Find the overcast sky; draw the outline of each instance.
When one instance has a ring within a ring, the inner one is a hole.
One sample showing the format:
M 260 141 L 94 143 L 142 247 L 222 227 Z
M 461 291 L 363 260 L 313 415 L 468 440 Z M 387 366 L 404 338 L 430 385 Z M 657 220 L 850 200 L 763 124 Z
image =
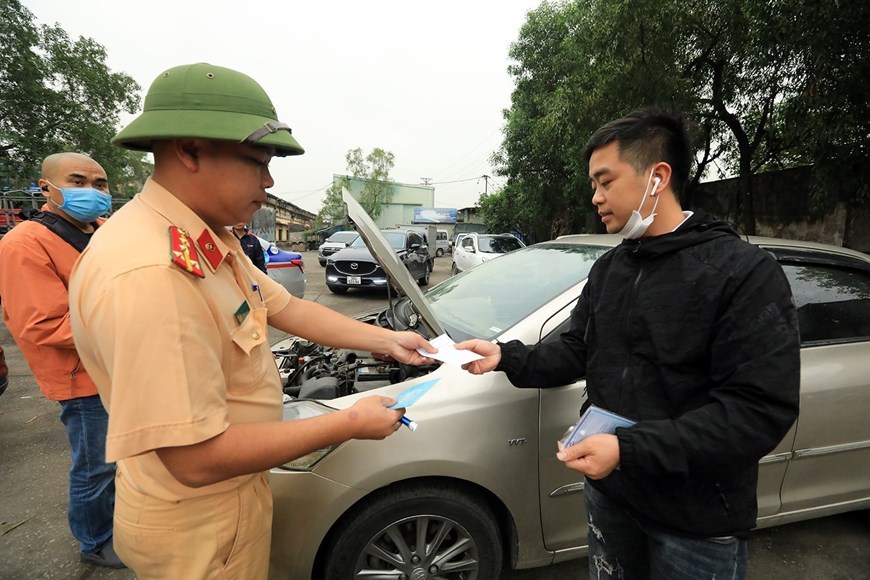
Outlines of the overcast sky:
M 41 24 L 59 23 L 73 38 L 88 36 L 107 48 L 109 69 L 127 73 L 142 86 L 142 97 L 156 76 L 169 67 L 194 62 L 207 62 L 245 72 L 262 85 L 273 101 L 281 121 L 288 123 L 307 153 L 300 157 L 275 158 L 271 166 L 276 185 L 269 191 L 316 213 L 333 175 L 346 173 L 345 152 L 358 146 L 367 154 L 377 146 L 396 155 L 391 179 L 404 183 L 421 183 L 427 177 L 435 187 L 435 207 L 467 207 L 475 204 L 486 185 L 481 175 L 490 175 L 489 190 L 503 186 L 503 179 L 495 177 L 488 158 L 502 143 L 502 110 L 509 107 L 513 84 L 507 72 L 509 46 L 516 39 L 528 11 L 538 6 L 541 0 L 445 0 L 422 2 L 414 0 L 325 0 L 308 2 L 263 0 L 249 3 L 237 0 L 21 0 Z

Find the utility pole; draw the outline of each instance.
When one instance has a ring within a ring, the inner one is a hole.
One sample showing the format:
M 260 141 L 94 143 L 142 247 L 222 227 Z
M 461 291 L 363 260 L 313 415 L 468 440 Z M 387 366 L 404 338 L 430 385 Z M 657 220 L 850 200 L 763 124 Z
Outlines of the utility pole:
M 491 177 L 487 175 L 483 175 L 482 177 L 484 178 L 485 182 L 485 195 L 489 194 L 488 193 L 488 179 Z
M 427 186 L 429 186 L 433 178 L 421 177 L 422 185 Z

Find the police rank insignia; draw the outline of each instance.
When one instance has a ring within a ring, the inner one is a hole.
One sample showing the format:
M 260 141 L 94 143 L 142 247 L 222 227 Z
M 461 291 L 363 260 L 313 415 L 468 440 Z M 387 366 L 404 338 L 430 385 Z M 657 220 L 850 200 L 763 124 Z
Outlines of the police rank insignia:
M 201 278 L 205 278 L 205 275 L 200 265 L 196 249 L 190 236 L 186 230 L 175 226 L 170 226 L 169 230 L 171 254 L 172 262 L 189 273 Z

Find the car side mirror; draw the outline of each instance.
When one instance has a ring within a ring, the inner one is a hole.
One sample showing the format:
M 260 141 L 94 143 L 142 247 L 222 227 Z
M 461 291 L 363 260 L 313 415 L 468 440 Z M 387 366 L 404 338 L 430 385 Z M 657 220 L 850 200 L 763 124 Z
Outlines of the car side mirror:
M 414 243 L 416 244 L 411 244 L 409 248 L 410 251 L 416 251 L 420 249 L 421 248 L 420 244 L 418 244 Z

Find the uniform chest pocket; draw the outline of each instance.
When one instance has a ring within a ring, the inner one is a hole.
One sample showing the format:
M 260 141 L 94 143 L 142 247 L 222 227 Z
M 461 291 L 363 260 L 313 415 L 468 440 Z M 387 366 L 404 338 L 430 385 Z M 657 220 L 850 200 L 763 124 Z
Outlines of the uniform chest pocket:
M 274 365 L 274 361 L 267 343 L 267 311 L 265 307 L 252 309 L 242 322 L 233 331 L 231 335 L 234 346 L 228 371 L 229 381 L 229 390 L 234 393 L 241 393 L 250 392 L 261 382 L 269 364 Z

